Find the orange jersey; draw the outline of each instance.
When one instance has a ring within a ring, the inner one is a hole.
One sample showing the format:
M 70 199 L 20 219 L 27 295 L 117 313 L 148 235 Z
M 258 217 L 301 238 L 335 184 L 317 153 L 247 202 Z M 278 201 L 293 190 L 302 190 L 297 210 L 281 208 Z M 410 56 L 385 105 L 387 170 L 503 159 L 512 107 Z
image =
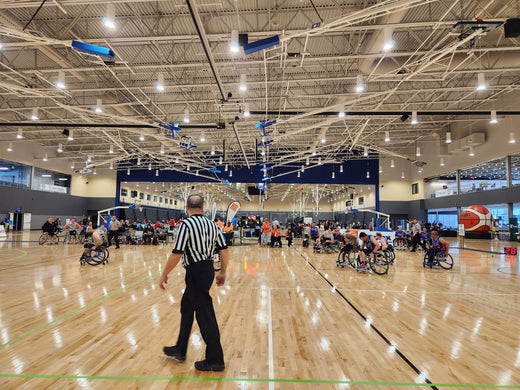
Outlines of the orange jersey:
M 280 237 L 281 235 L 281 231 L 277 228 L 276 228 L 272 230 L 271 235 L 275 237 Z
M 270 229 L 270 224 L 268 222 L 264 222 L 262 226 L 263 232 L 264 233 L 269 233 Z
M 216 223 L 220 229 L 222 229 L 223 223 L 222 221 L 218 220 Z
M 224 233 L 229 232 L 233 232 L 233 226 L 231 225 L 229 226 L 225 226 L 223 230 Z

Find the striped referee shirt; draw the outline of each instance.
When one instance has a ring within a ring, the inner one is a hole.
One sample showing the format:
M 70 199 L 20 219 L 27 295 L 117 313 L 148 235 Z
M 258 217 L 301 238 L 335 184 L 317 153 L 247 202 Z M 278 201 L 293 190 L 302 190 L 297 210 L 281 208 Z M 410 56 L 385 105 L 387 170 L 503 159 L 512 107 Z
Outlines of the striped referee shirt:
M 180 224 L 177 236 L 177 240 L 172 251 L 173 253 L 182 254 L 181 260 L 184 267 L 199 261 L 212 260 L 216 250 L 226 249 L 227 247 L 225 240 L 222 233 L 216 224 L 200 214 L 195 214 L 185 220 Z

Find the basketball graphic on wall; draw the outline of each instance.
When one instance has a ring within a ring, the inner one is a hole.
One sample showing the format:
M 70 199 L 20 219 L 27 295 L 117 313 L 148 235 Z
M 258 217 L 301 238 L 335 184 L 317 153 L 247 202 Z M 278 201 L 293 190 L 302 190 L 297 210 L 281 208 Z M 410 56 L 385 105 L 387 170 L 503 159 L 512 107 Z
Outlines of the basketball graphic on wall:
M 469 232 L 488 232 L 491 228 L 492 220 L 492 216 L 488 209 L 482 206 L 476 205 L 472 205 L 462 211 L 459 218 L 459 224 L 463 224 L 465 226 L 465 230 Z

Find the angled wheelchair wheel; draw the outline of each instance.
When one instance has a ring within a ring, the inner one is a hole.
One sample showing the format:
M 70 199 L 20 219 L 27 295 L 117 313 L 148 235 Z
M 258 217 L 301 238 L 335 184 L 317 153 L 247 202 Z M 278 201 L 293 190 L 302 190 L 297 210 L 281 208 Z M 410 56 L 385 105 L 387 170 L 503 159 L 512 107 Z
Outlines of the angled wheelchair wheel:
M 446 256 L 444 252 L 438 252 L 436 256 L 436 261 L 442 269 L 452 269 L 453 267 L 454 262 L 452 256 L 449 254 Z
M 86 257 L 85 260 L 88 264 L 93 266 L 98 265 L 104 263 L 104 255 L 103 251 L 92 250 L 91 255 Z
M 348 253 L 344 251 L 340 251 L 337 258 L 336 265 L 339 267 L 343 267 L 347 264 L 348 254 Z
M 39 237 L 39 245 L 42 245 L 47 242 L 48 238 L 48 235 L 44 233 Z
M 375 274 L 382 275 L 388 273 L 389 265 L 388 259 L 384 255 L 384 254 L 379 253 L 375 253 L 373 257 L 370 257 L 369 262 L 370 267 Z
M 393 247 L 388 247 L 384 252 L 386 256 L 388 261 L 391 265 L 394 263 L 395 257 L 395 253 Z

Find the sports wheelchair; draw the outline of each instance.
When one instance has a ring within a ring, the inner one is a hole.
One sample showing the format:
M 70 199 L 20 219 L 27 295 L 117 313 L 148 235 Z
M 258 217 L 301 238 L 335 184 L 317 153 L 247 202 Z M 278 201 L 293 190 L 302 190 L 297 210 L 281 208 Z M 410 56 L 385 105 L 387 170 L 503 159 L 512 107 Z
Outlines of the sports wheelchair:
M 90 249 L 95 245 L 91 243 L 84 244 L 85 250 L 80 259 L 80 265 L 84 265 L 87 263 L 92 266 L 102 264 L 108 263 L 109 251 L 107 247 L 105 242 L 94 250 Z
M 338 255 L 336 266 L 343 268 L 348 265 L 359 271 L 367 271 L 371 270 L 378 275 L 382 275 L 388 273 L 390 262 L 388 252 L 380 251 L 375 252 L 373 256 L 367 255 L 367 264 L 360 263 L 359 254 L 356 249 L 344 246 Z
M 429 249 L 425 254 L 423 260 L 423 267 L 427 267 L 427 266 L 431 268 L 435 266 L 439 266 L 444 269 L 452 269 L 454 262 L 452 257 L 449 253 L 447 256 L 444 250 L 434 251 L 434 249 Z

